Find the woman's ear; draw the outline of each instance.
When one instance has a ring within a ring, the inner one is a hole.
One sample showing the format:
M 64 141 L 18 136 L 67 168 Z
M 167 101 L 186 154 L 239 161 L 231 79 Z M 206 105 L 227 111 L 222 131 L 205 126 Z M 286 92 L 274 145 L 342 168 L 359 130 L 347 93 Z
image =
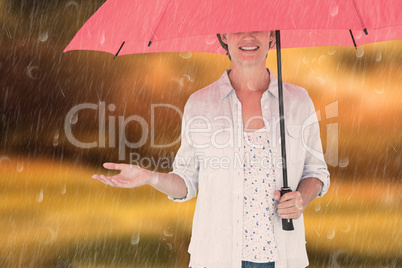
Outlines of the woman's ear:
M 275 31 L 271 31 L 270 33 L 270 37 L 269 40 L 272 41 L 274 40 L 275 36 Z
M 270 49 L 274 48 L 276 44 L 276 36 L 275 31 L 271 31 L 270 33 L 269 42 Z
M 222 34 L 220 34 L 222 40 L 225 44 L 229 43 L 227 41 L 226 33 Z

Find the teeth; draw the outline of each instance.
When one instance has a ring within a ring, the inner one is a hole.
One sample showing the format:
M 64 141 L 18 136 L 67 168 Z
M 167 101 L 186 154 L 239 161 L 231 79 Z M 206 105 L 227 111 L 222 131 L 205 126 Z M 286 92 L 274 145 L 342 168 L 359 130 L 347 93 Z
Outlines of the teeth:
M 258 49 L 258 46 L 254 46 L 252 47 L 240 47 L 241 50 L 245 50 L 249 51 Z

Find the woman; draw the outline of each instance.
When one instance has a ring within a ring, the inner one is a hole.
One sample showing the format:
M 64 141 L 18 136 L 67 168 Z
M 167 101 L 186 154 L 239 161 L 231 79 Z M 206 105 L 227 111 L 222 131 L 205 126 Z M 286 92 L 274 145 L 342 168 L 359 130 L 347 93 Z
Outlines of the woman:
M 186 201 L 194 197 L 198 189 L 197 203 L 193 223 L 193 231 L 189 249 L 191 267 L 306 267 L 308 262 L 305 246 L 304 229 L 302 212 L 316 196 L 322 196 L 329 188 L 329 174 L 322 153 L 318 123 L 306 125 L 303 123 L 315 113 L 314 107 L 305 90 L 290 84 L 284 83 L 284 92 L 288 153 L 290 160 L 288 164 L 289 186 L 296 191 L 280 196 L 281 178 L 278 116 L 277 81 L 273 74 L 265 68 L 267 55 L 274 38 L 274 31 L 257 32 L 227 33 L 218 35 L 232 62 L 232 69 L 225 72 L 219 80 L 205 88 L 194 93 L 188 100 L 184 109 L 181 146 L 176 156 L 172 172 L 168 174 L 156 173 L 134 166 L 122 164 L 105 163 L 104 168 L 120 170 L 120 174 L 110 177 L 94 175 L 94 178 L 112 186 L 132 188 L 147 184 L 168 195 L 170 199 L 180 202 Z M 283 231 L 281 227 L 281 219 L 294 219 L 295 231 Z M 312 154 L 310 150 L 321 152 Z

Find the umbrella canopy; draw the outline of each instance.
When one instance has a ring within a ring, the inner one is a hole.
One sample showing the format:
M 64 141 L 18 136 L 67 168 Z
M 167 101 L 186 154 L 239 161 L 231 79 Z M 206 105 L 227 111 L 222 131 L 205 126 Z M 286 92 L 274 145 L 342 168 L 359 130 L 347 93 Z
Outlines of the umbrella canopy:
M 357 46 L 368 43 L 402 39 L 402 17 L 399 12 L 402 8 L 402 1 L 398 0 L 379 1 L 375 0 L 333 0 L 329 1 L 317 0 L 277 0 L 265 1 L 250 0 L 242 1 L 212 0 L 195 1 L 185 0 L 160 0 L 150 1 L 128 0 L 108 0 L 99 9 L 84 25 L 63 52 L 71 50 L 86 50 L 105 51 L 115 55 L 119 50 L 119 55 L 138 53 L 165 52 L 208 52 L 225 54 L 216 37 L 216 33 L 260 31 L 265 30 L 281 30 L 282 48 L 320 46 L 353 46 L 352 33 Z M 363 29 L 368 30 L 368 35 L 364 34 Z M 148 46 L 151 40 L 152 45 Z

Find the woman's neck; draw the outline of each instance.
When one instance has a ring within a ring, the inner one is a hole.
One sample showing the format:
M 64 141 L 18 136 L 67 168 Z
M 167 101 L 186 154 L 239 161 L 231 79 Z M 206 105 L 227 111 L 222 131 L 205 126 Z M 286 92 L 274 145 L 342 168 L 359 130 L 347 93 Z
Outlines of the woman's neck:
M 238 66 L 235 64 L 233 64 L 229 76 L 230 81 L 234 89 L 239 92 L 242 91 L 263 92 L 267 90 L 269 85 L 270 80 L 269 73 L 266 68 L 265 64 L 260 66 L 252 66 L 248 67 Z

